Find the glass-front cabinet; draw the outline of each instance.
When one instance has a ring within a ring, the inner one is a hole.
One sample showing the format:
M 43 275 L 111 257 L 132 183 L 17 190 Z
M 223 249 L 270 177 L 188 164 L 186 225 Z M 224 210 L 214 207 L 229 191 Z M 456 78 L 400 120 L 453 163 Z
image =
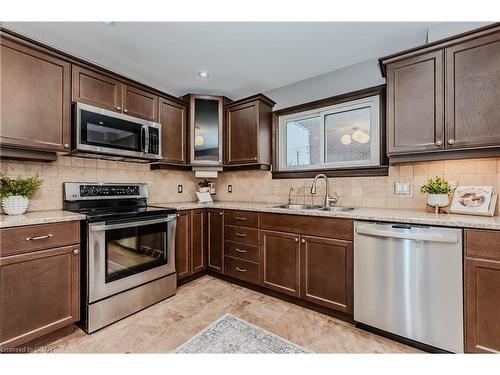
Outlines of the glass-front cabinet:
M 192 166 L 222 166 L 222 150 L 223 112 L 224 104 L 227 98 L 220 96 L 214 96 L 190 94 L 185 97 L 189 100 L 190 105 L 189 118 L 189 137 L 190 161 Z

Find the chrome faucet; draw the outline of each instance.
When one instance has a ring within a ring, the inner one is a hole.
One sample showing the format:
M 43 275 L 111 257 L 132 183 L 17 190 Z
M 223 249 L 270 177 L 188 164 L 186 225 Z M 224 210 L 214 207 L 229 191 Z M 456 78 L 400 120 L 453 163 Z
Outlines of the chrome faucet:
M 291 195 L 294 189 L 292 188 L 294 187 L 290 187 L 289 189 L 288 200 L 288 204 L 291 204 L 292 202 Z
M 338 201 L 338 197 L 336 193 L 333 193 L 333 196 L 330 196 L 329 191 L 329 184 L 328 177 L 324 174 L 321 173 L 316 175 L 313 181 L 310 192 L 312 194 L 316 194 L 316 187 L 317 181 L 320 177 L 325 179 L 326 187 L 326 193 L 324 199 L 324 207 L 330 207 L 331 202 L 332 203 L 334 204 Z

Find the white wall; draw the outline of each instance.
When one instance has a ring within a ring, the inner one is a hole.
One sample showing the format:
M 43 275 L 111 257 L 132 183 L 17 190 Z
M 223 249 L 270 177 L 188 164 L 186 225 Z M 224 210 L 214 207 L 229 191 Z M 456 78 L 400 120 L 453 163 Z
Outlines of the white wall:
M 277 103 L 274 109 L 280 109 L 357 90 L 386 83 L 381 74 L 378 64 L 378 57 L 376 58 L 321 75 L 313 77 L 265 92 L 266 95 L 273 99 Z M 428 43 L 441 39 L 473 29 L 487 25 L 492 22 L 444 22 L 433 25 L 428 28 Z M 422 46 L 426 41 L 422 40 Z

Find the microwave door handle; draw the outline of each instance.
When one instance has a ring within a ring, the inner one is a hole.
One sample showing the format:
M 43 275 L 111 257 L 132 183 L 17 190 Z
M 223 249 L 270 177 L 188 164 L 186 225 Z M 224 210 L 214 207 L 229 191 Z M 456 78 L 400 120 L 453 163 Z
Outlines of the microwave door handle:
M 111 230 L 118 229 L 129 228 L 141 226 L 172 222 L 172 221 L 176 220 L 176 215 L 169 215 L 168 217 L 159 219 L 146 220 L 129 222 L 113 224 L 98 224 L 90 225 L 89 228 L 92 232 Z
M 150 152 L 149 151 L 149 127 L 148 125 L 144 125 L 145 133 L 145 139 L 143 152 L 146 153 Z

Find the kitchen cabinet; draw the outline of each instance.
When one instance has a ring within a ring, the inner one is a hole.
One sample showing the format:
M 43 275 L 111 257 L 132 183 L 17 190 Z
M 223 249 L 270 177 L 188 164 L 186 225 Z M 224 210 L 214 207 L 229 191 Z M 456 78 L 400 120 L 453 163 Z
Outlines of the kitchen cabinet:
M 299 235 L 290 233 L 284 233 L 265 230 L 261 232 L 262 252 L 262 286 L 296 297 L 300 297 L 300 250 Z
M 500 68 L 500 29 L 498 25 L 424 46 L 420 49 L 414 49 L 380 59 L 382 71 L 386 73 L 387 89 L 387 151 L 391 162 L 446 159 L 466 157 L 475 157 L 500 155 Z
M 208 228 L 207 233 L 208 237 L 207 244 L 207 268 L 212 271 L 220 273 L 223 273 L 224 269 L 224 211 L 213 209 L 207 209 L 207 226 Z
M 206 211 L 202 209 L 192 210 L 191 215 L 191 246 L 192 268 L 192 272 L 195 273 L 202 271 L 206 269 L 206 252 L 207 248 L 206 243 Z
M 76 65 L 73 65 L 72 70 L 73 101 L 84 103 L 136 117 L 142 118 L 151 121 L 157 121 L 158 117 L 158 96 L 129 84 L 124 83 L 115 77 Z
M 19 346 L 73 324 L 79 320 L 80 288 L 80 261 L 79 222 L 38 225 L 16 228 L 1 229 L 2 245 L 0 253 L 0 347 L 7 348 Z M 16 243 L 23 247 L 23 243 L 31 247 L 25 248 L 13 247 Z M 70 245 L 62 246 L 68 242 L 74 242 Z
M 187 164 L 187 149 L 186 145 L 187 137 L 186 121 L 187 111 L 187 103 L 179 102 L 164 98 L 159 98 L 159 123 L 161 124 L 162 140 L 162 163 L 181 164 Z
M 387 154 L 410 152 L 444 150 L 444 79 L 443 75 L 444 51 L 438 50 L 402 60 L 387 66 L 387 117 L 388 139 Z
M 177 275 L 177 279 L 180 280 L 192 274 L 191 242 L 191 211 L 178 211 L 177 216 L 175 247 L 175 262 Z
M 2 126 L 0 140 L 2 148 L 8 148 L 49 152 L 61 152 L 70 148 L 71 130 L 71 66 L 69 62 L 56 56 L 49 51 L 8 35 L 2 32 L 0 40 L 1 47 L 0 58 L 0 70 L 2 74 L 0 94 L 2 107 L 0 118 Z
M 353 249 L 352 242 L 334 239 L 309 236 L 301 236 L 301 298 L 320 305 L 352 314 L 353 312 Z
M 233 102 L 225 106 L 226 121 L 225 134 L 225 165 L 239 165 L 258 164 L 271 165 L 272 117 L 272 108 L 275 102 L 261 94 L 260 94 Z
M 500 32 L 492 34 L 451 46 L 445 49 L 446 57 L 446 141 L 448 149 L 457 149 L 475 147 L 498 146 L 500 142 Z
M 464 268 L 465 284 L 464 288 L 465 294 L 465 351 L 471 353 L 500 353 L 500 326 L 499 322 L 500 300 L 500 254 L 498 245 L 500 241 L 500 231 L 480 230 L 467 229 L 465 233 L 465 257 Z

